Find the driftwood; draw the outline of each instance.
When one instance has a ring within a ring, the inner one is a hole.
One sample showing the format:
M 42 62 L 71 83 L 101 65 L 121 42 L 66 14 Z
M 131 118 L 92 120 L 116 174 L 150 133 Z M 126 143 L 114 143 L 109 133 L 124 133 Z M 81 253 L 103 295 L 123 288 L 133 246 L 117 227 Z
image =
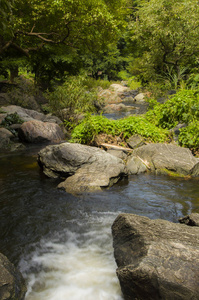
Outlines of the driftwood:
M 133 150 L 133 149 L 125 147 L 112 144 L 102 143 L 98 146 L 101 146 L 106 149 L 112 149 L 120 151 L 128 152 L 132 152 Z

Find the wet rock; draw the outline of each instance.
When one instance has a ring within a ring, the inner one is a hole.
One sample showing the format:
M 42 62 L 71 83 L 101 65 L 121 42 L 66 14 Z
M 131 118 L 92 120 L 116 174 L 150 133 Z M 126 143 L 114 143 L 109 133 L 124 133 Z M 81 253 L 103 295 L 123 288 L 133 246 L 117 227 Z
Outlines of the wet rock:
M 65 138 L 63 133 L 61 129 L 58 124 L 46 122 L 44 122 L 36 120 L 30 120 L 32 121 L 25 122 L 22 124 L 18 131 L 19 139 L 22 141 L 30 143 L 54 142 L 59 142 L 63 140 Z
M 191 214 L 179 219 L 179 222 L 182 223 L 183 223 L 190 226 L 199 226 L 199 214 L 197 213 L 191 213 Z
M 190 173 L 192 177 L 198 177 L 199 175 L 199 161 L 197 164 L 196 163 Z
M 138 158 L 133 156 L 129 156 L 127 160 L 126 166 L 127 170 L 127 172 L 129 175 L 133 175 L 143 173 L 147 171 L 147 168 L 145 164 Z
M 199 176 L 199 159 L 194 157 L 189 149 L 180 147 L 172 144 L 148 144 L 138 148 L 133 151 L 133 155 L 141 159 L 148 167 L 148 168 L 157 173 L 163 173 L 172 172 L 184 176 L 188 175 L 195 176 Z
M 109 104 L 104 107 L 103 112 L 106 113 L 124 112 L 130 111 L 136 109 L 132 106 L 128 106 L 122 103 L 118 104 Z
M 0 253 L 0 299 L 3 300 L 22 300 L 25 298 L 26 288 L 24 279 L 23 279 L 21 274 L 14 266 L 4 255 Z
M 120 159 L 107 153 L 107 152 L 98 148 L 88 146 L 79 144 L 63 143 L 61 144 L 48 146 L 40 151 L 38 155 L 38 162 L 42 167 L 44 172 L 47 176 L 55 178 L 60 177 L 66 177 L 66 180 L 57 186 L 72 194 L 88 191 L 100 190 L 104 187 L 110 186 L 117 182 L 126 172 L 124 162 Z
M 190 299 L 197 300 L 199 293 L 199 228 L 187 226 L 183 224 L 178 224 L 162 220 L 151 220 L 146 217 L 129 214 L 121 214 L 115 220 L 112 227 L 114 254 L 118 266 L 117 273 L 125 300 L 139 299 L 140 300 L 157 300 L 161 299 L 168 300 L 185 300 Z

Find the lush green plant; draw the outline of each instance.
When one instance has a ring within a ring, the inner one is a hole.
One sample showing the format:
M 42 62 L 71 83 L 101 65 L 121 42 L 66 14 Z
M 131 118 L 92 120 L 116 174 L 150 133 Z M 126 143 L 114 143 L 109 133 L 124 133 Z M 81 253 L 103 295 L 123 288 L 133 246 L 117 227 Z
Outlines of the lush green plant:
M 67 79 L 64 83 L 63 85 L 57 86 L 53 92 L 48 92 L 46 95 L 47 99 L 49 100 L 49 104 L 51 109 L 53 113 L 59 114 L 62 109 L 66 108 L 68 109 L 68 113 L 70 114 L 78 112 L 95 112 L 94 101 L 97 99 L 96 92 L 92 89 L 89 91 L 87 87 L 84 83 L 85 77 L 80 75 L 81 76 L 72 76 L 68 78 Z
M 130 87 L 131 90 L 133 90 L 137 89 L 141 87 L 141 82 L 135 77 L 137 76 L 130 76 L 132 75 L 125 70 L 123 70 L 119 72 L 118 75 L 121 79 L 127 82 L 127 86 Z
M 140 116 L 130 116 L 130 117 L 122 119 L 115 121 L 115 127 L 116 127 L 115 131 L 116 135 L 120 135 L 122 131 L 124 138 L 129 138 L 131 135 L 136 134 L 142 135 L 144 137 L 148 138 L 149 141 L 156 142 L 163 142 L 167 140 L 168 136 L 168 131 L 166 130 L 161 129 L 157 127 L 153 124 L 146 120 L 144 117 Z
M 180 132 L 178 139 L 181 146 L 186 147 L 193 149 L 199 149 L 199 129 L 198 131 L 199 125 L 199 119 L 198 121 L 192 122 L 186 127 L 181 129 Z
M 93 141 L 95 136 L 96 136 L 100 133 L 108 133 L 112 132 L 113 126 L 113 121 L 110 120 L 106 118 L 101 115 L 92 115 L 88 114 L 83 120 L 81 123 L 76 126 L 72 132 L 71 137 L 71 142 L 77 142 L 83 144 L 88 144 Z
M 84 81 L 84 84 L 88 87 L 89 91 L 90 89 L 94 89 L 100 87 L 104 89 L 108 89 L 112 83 L 113 83 L 115 82 L 104 79 L 97 79 L 97 80 L 91 77 L 86 77 Z
M 146 115 L 146 119 L 160 127 L 170 129 L 174 127 L 179 123 L 188 123 L 199 118 L 199 90 L 179 90 L 173 97 L 168 100 L 163 104 L 156 103 L 153 110 L 148 111 Z
M 156 142 L 163 142 L 167 140 L 168 136 L 168 131 L 163 129 L 158 128 L 153 124 L 149 122 L 143 117 L 130 116 L 130 117 L 118 120 L 111 120 L 106 118 L 102 116 L 96 116 L 88 115 L 80 124 L 76 126 L 72 132 L 71 139 L 72 142 L 76 142 L 86 144 L 90 144 L 98 133 L 103 133 L 110 134 L 114 136 L 119 136 L 123 135 L 124 139 L 126 139 L 134 134 L 139 134 L 147 138 L 151 141 Z
M 1 125 L 6 126 L 4 127 L 8 127 L 13 124 L 22 124 L 24 122 L 19 116 L 17 113 L 12 113 L 14 114 L 8 114 L 2 122 Z
M 15 113 L 7 115 L 3 121 L 2 120 L 1 126 L 3 126 L 10 131 L 15 135 L 17 135 L 17 134 L 16 130 L 11 128 L 10 126 L 13 124 L 22 124 L 24 122 L 19 116 L 17 113 Z
M 199 8 L 197 0 L 169 0 L 152 0 L 148 1 L 144 0 L 137 3 L 136 15 L 130 24 L 129 34 L 131 37 L 128 42 L 132 44 L 132 49 L 135 49 L 133 55 L 135 59 L 134 65 L 138 70 L 145 81 L 158 80 L 160 75 L 172 84 L 172 88 L 179 85 L 179 81 L 184 77 L 185 68 L 187 68 L 186 75 L 190 72 L 193 67 L 197 66 L 197 55 L 199 47 L 199 20 L 198 18 Z

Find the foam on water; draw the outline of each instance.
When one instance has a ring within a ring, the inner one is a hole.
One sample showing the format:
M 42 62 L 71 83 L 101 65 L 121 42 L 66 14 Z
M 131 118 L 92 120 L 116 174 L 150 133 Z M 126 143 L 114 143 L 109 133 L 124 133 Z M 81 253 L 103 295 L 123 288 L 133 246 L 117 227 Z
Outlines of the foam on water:
M 26 300 L 62 300 L 66 299 L 75 300 L 123 300 L 115 270 L 116 266 L 113 255 L 111 231 L 111 223 L 116 215 L 112 214 L 101 214 L 101 216 L 94 216 L 85 221 L 78 222 L 78 228 L 81 229 L 79 233 L 67 229 L 48 240 L 42 239 L 39 245 L 35 245 L 35 249 L 24 257 L 20 263 L 20 269 L 27 281 L 28 285 Z

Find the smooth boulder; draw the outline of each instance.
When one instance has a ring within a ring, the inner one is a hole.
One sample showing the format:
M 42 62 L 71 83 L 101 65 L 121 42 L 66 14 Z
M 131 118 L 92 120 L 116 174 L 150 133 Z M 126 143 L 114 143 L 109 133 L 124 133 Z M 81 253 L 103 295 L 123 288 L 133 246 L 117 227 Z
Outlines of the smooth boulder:
M 58 187 L 63 189 L 68 192 L 74 194 L 93 191 L 100 190 L 104 187 L 110 186 L 117 182 L 122 176 L 126 174 L 125 164 L 121 159 L 109 154 L 105 151 L 98 148 L 74 143 L 63 143 L 59 145 L 50 145 L 40 151 L 38 155 L 38 161 L 44 172 L 48 177 L 57 178 L 57 177 L 66 178 Z
M 0 253 L 0 299 L 3 300 L 22 300 L 25 298 L 26 288 L 25 282 L 21 274 L 7 258 L 7 257 Z
M 187 148 L 180 147 L 172 144 L 163 144 L 150 144 L 142 146 L 134 150 L 132 156 L 139 157 L 143 162 L 149 169 L 158 173 L 162 173 L 173 172 L 179 175 L 187 176 L 188 175 L 194 176 L 198 176 L 199 172 L 199 159 L 193 156 L 190 150 Z
M 117 217 L 112 226 L 114 254 L 118 266 L 117 273 L 125 300 L 130 300 L 134 299 L 143 300 L 186 300 L 188 299 L 197 300 L 199 293 L 199 228 L 170 222 L 165 220 L 152 220 L 146 217 L 129 214 L 122 214 Z
M 50 115 L 46 115 L 40 112 L 38 112 L 34 110 L 24 108 L 20 106 L 15 105 L 11 105 L 7 106 L 2 106 L 1 109 L 4 113 L 2 114 L 0 114 L 0 120 L 2 115 L 2 121 L 7 115 L 11 114 L 15 114 L 15 113 L 25 122 L 33 120 L 37 120 L 45 122 L 49 122 L 54 123 L 61 124 L 62 122 L 58 117 Z
M 37 120 L 30 120 L 32 121 L 25 122 L 22 124 L 18 131 L 18 135 L 20 140 L 25 142 L 32 143 L 53 142 L 58 142 L 63 141 L 65 137 L 63 132 L 58 124 L 54 123 L 44 122 Z

